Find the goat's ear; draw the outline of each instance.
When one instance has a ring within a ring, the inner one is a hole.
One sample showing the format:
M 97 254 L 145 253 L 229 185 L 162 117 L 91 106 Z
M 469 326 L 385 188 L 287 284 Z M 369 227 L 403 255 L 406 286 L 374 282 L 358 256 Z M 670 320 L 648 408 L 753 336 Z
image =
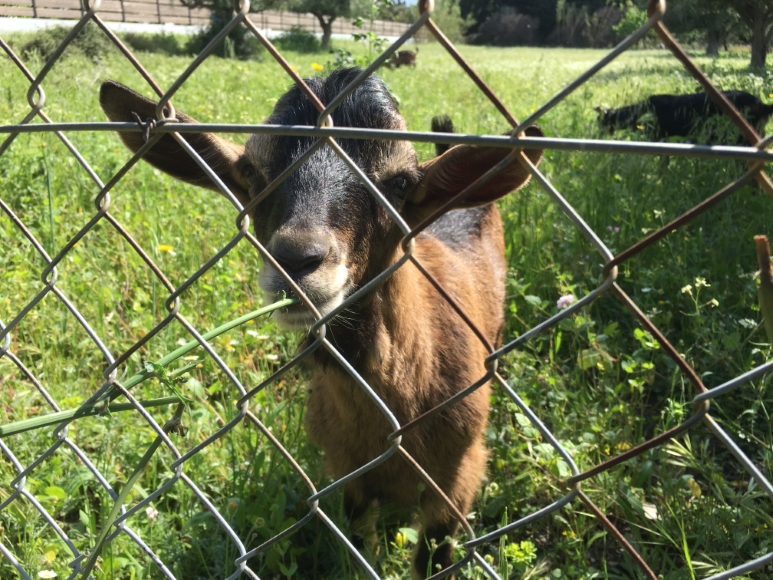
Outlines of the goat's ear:
M 241 174 L 240 161 L 244 153 L 244 147 L 233 143 L 210 133 L 186 133 L 184 137 L 242 203 L 246 205 L 249 201 L 249 185 Z M 218 191 L 216 186 L 209 177 L 171 135 L 166 134 L 144 155 L 143 159 L 172 176 L 188 183 Z M 100 92 L 100 104 L 110 120 L 116 122 L 133 122 L 135 112 L 143 122 L 150 117 L 155 117 L 157 103 L 114 81 L 107 81 L 102 84 Z M 144 143 L 141 132 L 120 132 L 120 138 L 132 152 L 136 152 Z M 184 113 L 176 110 L 176 118 L 183 123 L 197 123 L 197 121 Z
M 442 155 L 420 165 L 419 168 L 423 175 L 422 179 L 407 199 L 410 204 L 428 209 L 438 207 L 462 191 L 508 155 L 511 150 L 504 148 L 482 147 L 459 145 L 451 148 Z M 530 175 L 516 159 L 511 164 L 465 198 L 454 209 L 477 206 L 492 202 L 520 188 L 528 182 Z M 537 166 L 543 155 L 543 150 L 525 149 L 525 155 Z M 527 137 L 542 137 L 543 133 L 539 128 L 531 126 L 525 132 Z

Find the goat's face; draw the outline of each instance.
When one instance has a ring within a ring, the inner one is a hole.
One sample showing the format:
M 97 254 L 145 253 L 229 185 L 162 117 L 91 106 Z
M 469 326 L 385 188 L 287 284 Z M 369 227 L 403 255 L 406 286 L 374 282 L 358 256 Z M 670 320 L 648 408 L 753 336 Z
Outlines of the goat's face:
M 400 233 L 393 221 L 364 184 L 327 143 L 315 151 L 254 209 L 253 220 L 257 238 L 323 315 L 333 310 L 351 293 L 389 265 L 398 250 Z M 508 154 L 510 149 L 456 146 L 429 162 L 417 164 L 415 151 L 409 141 L 388 141 L 339 139 L 335 140 L 410 224 L 415 224 L 471 184 Z M 185 138 L 245 206 L 313 145 L 313 138 L 255 134 L 243 148 L 210 133 L 186 134 Z M 406 126 L 382 80 L 372 75 L 333 112 L 334 126 L 404 131 Z M 184 181 L 216 190 L 211 180 L 170 135 L 165 135 L 145 155 L 143 159 Z M 143 119 L 155 114 L 155 103 L 110 80 L 102 85 L 100 102 L 111 121 L 131 121 L 135 112 Z M 530 175 L 518 162 L 514 162 L 453 207 L 458 208 L 486 204 L 524 185 Z M 296 86 L 280 98 L 267 124 L 315 125 L 319 114 L 305 95 Z M 327 104 L 360 73 L 354 68 L 334 72 L 328 77 L 305 80 L 322 102 Z M 289 294 L 290 286 L 278 270 L 266 262 L 258 278 L 262 288 L 271 295 Z M 307 328 L 314 321 L 308 309 L 297 304 L 277 317 L 286 327 Z M 138 133 L 121 133 L 121 138 L 134 152 L 143 145 Z M 527 158 L 538 164 L 542 151 L 526 150 Z M 179 111 L 176 119 L 187 124 L 196 121 Z M 530 136 L 542 136 L 534 126 L 525 132 Z
M 329 146 L 321 146 L 261 203 L 254 215 L 255 234 L 286 272 L 315 304 L 322 315 L 336 308 L 348 295 L 367 281 L 372 266 L 384 264 L 396 247 L 395 224 L 365 185 Z M 402 207 L 408 194 L 419 181 L 421 176 L 414 149 L 408 141 L 376 141 L 343 139 L 338 141 L 341 147 L 396 208 Z M 256 195 L 312 146 L 314 139 L 264 135 L 251 135 L 245 149 L 243 171 L 252 183 L 249 194 Z M 405 124 L 386 88 L 378 78 L 370 77 L 333 114 L 334 125 L 405 131 Z M 293 88 L 281 98 L 267 123 L 282 125 L 315 125 L 319 114 L 299 89 Z M 354 71 L 340 71 L 325 79 L 309 79 L 308 84 L 323 102 L 328 102 L 352 80 Z M 260 273 L 260 286 L 269 294 L 290 293 L 286 279 L 270 264 L 265 263 Z M 304 327 L 314 322 L 307 309 L 299 305 L 278 315 L 278 320 L 288 327 Z

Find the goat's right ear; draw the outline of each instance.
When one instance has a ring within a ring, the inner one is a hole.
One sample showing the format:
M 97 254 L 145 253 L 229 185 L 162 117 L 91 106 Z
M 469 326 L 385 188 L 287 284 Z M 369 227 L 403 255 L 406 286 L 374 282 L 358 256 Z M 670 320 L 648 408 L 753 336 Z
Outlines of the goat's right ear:
M 456 145 L 436 158 L 421 164 L 418 168 L 424 176 L 408 198 L 409 203 L 426 211 L 431 211 L 439 207 L 462 191 L 502 160 L 510 153 L 510 149 L 502 148 Z M 515 159 L 484 185 L 478 188 L 456 205 L 453 209 L 477 206 L 492 202 L 525 185 L 532 175 Z M 535 149 L 525 149 L 524 153 L 534 165 L 538 165 L 542 158 L 544 151 Z M 538 127 L 532 126 L 525 130 L 526 137 L 540 137 L 545 136 Z
M 244 153 L 244 147 L 236 144 L 210 133 L 186 133 L 184 137 L 242 203 L 245 206 L 249 201 L 249 185 L 242 175 L 240 162 Z M 216 185 L 194 160 L 177 142 L 171 135 L 166 134 L 143 156 L 144 160 L 172 176 L 188 183 L 218 191 Z M 110 120 L 116 122 L 134 122 L 134 112 L 144 121 L 156 115 L 156 103 L 127 87 L 113 81 L 107 81 L 102 84 L 100 92 L 100 104 Z M 120 138 L 132 152 L 136 152 L 144 143 L 141 132 L 120 132 Z M 176 110 L 176 118 L 183 123 L 197 123 L 197 121 L 184 113 Z

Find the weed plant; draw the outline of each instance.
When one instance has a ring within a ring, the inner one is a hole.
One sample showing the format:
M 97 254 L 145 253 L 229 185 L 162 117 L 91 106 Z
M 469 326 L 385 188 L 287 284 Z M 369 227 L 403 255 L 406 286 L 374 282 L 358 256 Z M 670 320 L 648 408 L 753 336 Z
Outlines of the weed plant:
M 289 30 L 284 32 L 275 39 L 274 43 L 281 51 L 291 51 L 303 53 L 315 53 L 321 51 L 321 40 L 313 33 L 299 26 L 293 26 Z
M 607 296 L 504 357 L 499 368 L 584 470 L 686 420 L 692 413 L 692 385 L 614 297 Z M 660 577 L 669 580 L 703 577 L 773 551 L 771 503 L 722 444 L 700 424 L 681 437 L 584 482 L 583 489 L 622 531 Z M 757 307 L 753 235 L 772 234 L 773 204 L 765 194 L 747 187 L 620 267 L 618 282 L 712 388 L 770 358 Z M 742 174 L 744 165 L 729 161 L 549 151 L 540 168 L 614 252 L 620 252 Z M 584 296 L 600 283 L 602 259 L 541 188 L 533 184 L 501 201 L 509 263 L 506 342 L 555 313 L 560 296 Z M 171 282 L 177 287 L 235 236 L 233 208 L 212 193 L 176 182 L 143 162 L 130 170 L 111 192 L 110 214 L 147 250 Z M 308 513 L 308 489 L 275 448 L 253 427 L 241 424 L 186 463 L 184 470 L 252 550 Z M 114 228 L 102 220 L 61 261 L 57 284 L 113 353 L 121 353 L 164 319 L 167 292 Z M 53 133 L 21 134 L 0 159 L 0 194 L 53 257 L 93 215 L 97 188 Z M 487 440 L 491 456 L 486 480 L 469 520 L 478 535 L 530 514 L 563 496 L 568 467 L 503 392 L 494 388 Z M 479 549 L 504 578 L 643 578 L 632 560 L 578 501 Z M 10 348 L 65 409 L 75 408 L 102 384 L 105 359 L 60 300 L 48 294 L 13 330 Z M 178 482 L 127 522 L 180 579 L 222 579 L 235 571 L 236 547 L 186 485 Z M 507 129 L 500 115 L 439 46 L 423 46 L 417 69 L 381 70 L 412 130 L 427 130 L 435 114 L 449 114 L 460 132 L 498 134 Z M 627 52 L 540 121 L 549 136 L 600 137 L 592 105 L 622 106 L 660 92 L 693 92 L 697 85 L 666 51 Z M 264 120 L 291 82 L 274 62 L 207 60 L 174 97 L 175 106 L 203 122 L 246 123 Z M 462 48 L 465 56 L 521 119 L 604 54 L 599 50 Z M 92 547 L 113 504 L 109 495 L 65 445 L 32 471 L 24 484 L 82 552 Z M 260 259 L 247 243 L 239 243 L 181 297 L 181 313 L 201 332 L 263 306 L 257 282 Z M 54 121 L 105 121 L 98 103 L 99 82 L 112 78 L 152 96 L 141 78 L 117 53 L 105 52 L 98 72 L 77 52 L 58 63 L 45 81 L 46 111 Z M 248 564 L 263 578 L 355 578 L 363 576 L 345 549 L 317 518 Z M 138 414 L 129 412 L 76 420 L 67 431 L 117 491 L 125 483 L 155 435 Z M 295 369 L 251 399 L 250 407 L 302 466 L 319 490 L 330 482 L 320 454 L 303 434 L 305 376 Z M 193 399 L 184 417 L 187 434 L 172 437 L 183 454 L 233 418 L 239 393 L 208 356 L 198 350 L 179 365 L 197 363 L 180 389 Z M 770 381 L 764 377 L 712 402 L 712 414 L 763 472 L 773 478 Z M 281 332 L 269 318 L 236 329 L 212 341 L 212 346 L 249 390 L 292 357 L 300 336 Z M 47 569 L 67 578 L 70 551 L 29 502 L 22 497 L 0 511 L 0 538 L 33 577 Z M 42 260 L 6 215 L 0 215 L 0 320 L 7 324 L 41 289 Z M 384 578 L 407 578 L 414 534 L 413 522 L 389 517 L 385 506 L 378 528 L 379 543 L 366 555 Z M 0 422 L 7 423 L 51 412 L 47 402 L 6 356 L 0 359 Z M 95 578 L 141 580 L 162 576 L 129 536 L 120 533 L 104 551 Z M 114 133 L 73 131 L 68 136 L 105 182 L 131 157 Z M 772 79 L 745 71 L 746 54 L 698 61 L 721 89 L 744 89 L 767 99 Z M 27 113 L 27 81 L 5 57 L 0 70 L 2 124 L 16 123 Z M 192 338 L 174 321 L 117 370 L 123 379 Z M 173 455 L 162 446 L 133 490 L 130 506 L 171 479 Z M 57 440 L 47 428 L 3 440 L 25 466 Z M 162 86 L 169 86 L 191 59 L 142 53 L 139 57 Z M 320 68 L 311 54 L 288 51 L 285 56 L 306 77 Z M 171 395 L 167 383 L 157 380 L 141 383 L 134 394 L 143 399 Z M 322 499 L 321 507 L 349 534 L 338 493 Z M 10 497 L 14 467 L 4 457 L 0 464 L 0 502 Z M 458 575 L 466 579 L 485 578 L 481 569 L 470 563 Z M 415 144 L 421 160 L 432 157 L 431 144 Z M 16 577 L 15 569 L 3 558 L 0 578 Z M 148 410 L 162 425 L 172 410 Z M 773 569 L 751 572 L 744 578 L 767 579 Z M 40 55 L 29 63 L 35 72 L 43 65 Z M 619 138 L 640 139 L 636 131 Z

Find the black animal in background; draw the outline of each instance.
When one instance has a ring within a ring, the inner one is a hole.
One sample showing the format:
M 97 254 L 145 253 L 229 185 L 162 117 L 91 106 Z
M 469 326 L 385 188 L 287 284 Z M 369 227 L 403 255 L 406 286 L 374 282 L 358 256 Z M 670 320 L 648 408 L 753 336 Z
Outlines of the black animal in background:
M 597 107 L 600 125 L 610 133 L 623 129 L 645 129 L 648 138 L 659 140 L 674 136 L 688 137 L 698 134 L 707 126 L 709 119 L 723 115 L 721 111 L 705 91 L 686 95 L 654 95 L 639 103 L 616 109 L 604 109 Z M 773 111 L 773 105 L 766 104 L 756 97 L 744 91 L 723 91 L 724 96 L 737 108 L 757 131 L 761 135 L 765 135 L 765 127 Z M 698 136 L 706 143 L 716 144 L 727 140 L 716 134 L 715 126 L 707 134 Z M 741 145 L 749 145 L 742 133 L 735 143 Z
M 441 133 L 453 133 L 455 132 L 452 120 L 446 115 L 439 115 L 432 118 L 431 123 L 431 128 L 432 132 Z M 453 145 L 436 143 L 435 145 L 436 151 L 436 155 L 439 156 L 446 152 Z

